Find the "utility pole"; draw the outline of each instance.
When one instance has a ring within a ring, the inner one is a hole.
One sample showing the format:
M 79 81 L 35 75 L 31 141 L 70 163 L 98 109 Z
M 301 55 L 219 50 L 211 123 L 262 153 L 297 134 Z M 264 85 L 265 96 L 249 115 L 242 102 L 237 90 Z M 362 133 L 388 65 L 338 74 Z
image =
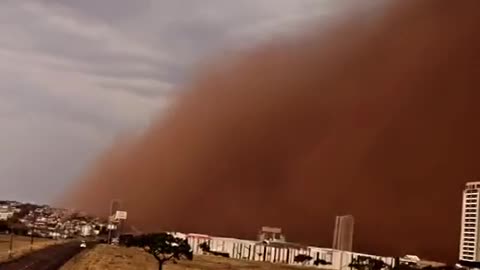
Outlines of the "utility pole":
M 9 246 L 8 257 L 10 260 L 13 256 L 13 231 L 14 230 L 10 229 L 10 239 Z
M 31 252 L 33 250 L 34 236 L 34 230 L 35 226 L 34 224 L 31 230 L 31 235 L 30 244 L 30 248 Z
M 108 224 L 107 228 L 108 230 L 108 234 L 107 243 L 110 244 L 111 242 L 112 235 L 112 231 L 114 228 L 113 220 L 110 218 L 114 215 L 114 211 L 119 209 L 118 205 L 122 202 L 118 199 L 112 199 L 110 202 L 110 207 L 108 219 Z M 117 209 L 114 210 L 114 203 L 117 203 Z
M 111 223 L 107 225 L 108 235 L 108 239 L 107 243 L 110 244 L 111 242 L 112 234 L 112 230 L 115 230 L 116 229 L 116 225 L 113 223 Z
M 121 236 L 123 231 L 124 225 L 124 220 L 120 220 L 119 229 L 118 231 L 119 237 Z
M 31 252 L 33 249 L 34 239 L 34 235 L 35 231 L 37 218 L 36 213 L 33 214 L 34 217 L 31 231 L 30 248 Z
M 111 237 L 111 226 L 110 221 L 109 219 L 109 224 L 107 225 L 108 235 L 107 240 L 107 244 L 110 244 L 111 240 L 110 241 Z

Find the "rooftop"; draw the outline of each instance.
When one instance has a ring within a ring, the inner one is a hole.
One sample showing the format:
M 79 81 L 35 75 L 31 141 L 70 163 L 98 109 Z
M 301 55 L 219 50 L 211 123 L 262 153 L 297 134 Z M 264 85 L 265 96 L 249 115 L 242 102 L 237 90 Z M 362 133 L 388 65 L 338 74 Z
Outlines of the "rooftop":
M 467 182 L 465 185 L 465 189 L 480 189 L 480 181 L 476 181 L 472 182 Z

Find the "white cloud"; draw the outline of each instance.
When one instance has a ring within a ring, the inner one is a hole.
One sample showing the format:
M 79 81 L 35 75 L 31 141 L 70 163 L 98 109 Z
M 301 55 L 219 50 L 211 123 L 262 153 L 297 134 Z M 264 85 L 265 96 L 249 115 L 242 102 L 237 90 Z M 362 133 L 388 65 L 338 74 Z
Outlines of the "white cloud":
M 54 31 L 60 31 L 73 34 L 81 38 L 87 39 L 96 42 L 105 49 L 115 53 L 147 57 L 156 60 L 164 60 L 168 59 L 167 55 L 162 52 L 155 50 L 149 46 L 136 41 L 123 34 L 107 24 L 99 22 L 92 23 L 86 18 L 80 18 L 67 9 L 46 7 L 39 2 L 22 2 L 21 5 L 23 9 L 28 11 L 31 15 L 42 19 L 46 26 Z

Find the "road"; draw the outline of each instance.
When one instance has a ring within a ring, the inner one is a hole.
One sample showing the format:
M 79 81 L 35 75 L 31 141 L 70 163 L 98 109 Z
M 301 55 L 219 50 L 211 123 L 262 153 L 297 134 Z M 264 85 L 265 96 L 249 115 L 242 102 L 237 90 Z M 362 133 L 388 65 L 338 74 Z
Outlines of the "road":
M 71 258 L 82 250 L 80 247 L 80 243 L 76 242 L 77 241 L 59 245 L 55 245 L 39 250 L 33 252 L 22 257 L 6 263 L 0 264 L 0 270 L 57 270 Z

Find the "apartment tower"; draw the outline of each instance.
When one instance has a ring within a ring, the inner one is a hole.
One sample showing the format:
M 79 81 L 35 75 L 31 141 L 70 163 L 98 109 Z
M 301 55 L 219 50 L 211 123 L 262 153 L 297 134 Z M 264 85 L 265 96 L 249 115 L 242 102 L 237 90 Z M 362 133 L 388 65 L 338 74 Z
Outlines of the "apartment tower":
M 353 243 L 354 223 L 354 219 L 352 215 L 345 215 L 343 216 L 337 216 L 336 218 L 334 230 L 333 244 L 332 248 L 334 249 L 346 251 L 352 251 Z
M 470 263 L 480 262 L 479 241 L 479 203 L 480 181 L 476 182 L 466 182 L 463 194 L 462 208 L 461 229 L 459 259 L 461 262 Z

